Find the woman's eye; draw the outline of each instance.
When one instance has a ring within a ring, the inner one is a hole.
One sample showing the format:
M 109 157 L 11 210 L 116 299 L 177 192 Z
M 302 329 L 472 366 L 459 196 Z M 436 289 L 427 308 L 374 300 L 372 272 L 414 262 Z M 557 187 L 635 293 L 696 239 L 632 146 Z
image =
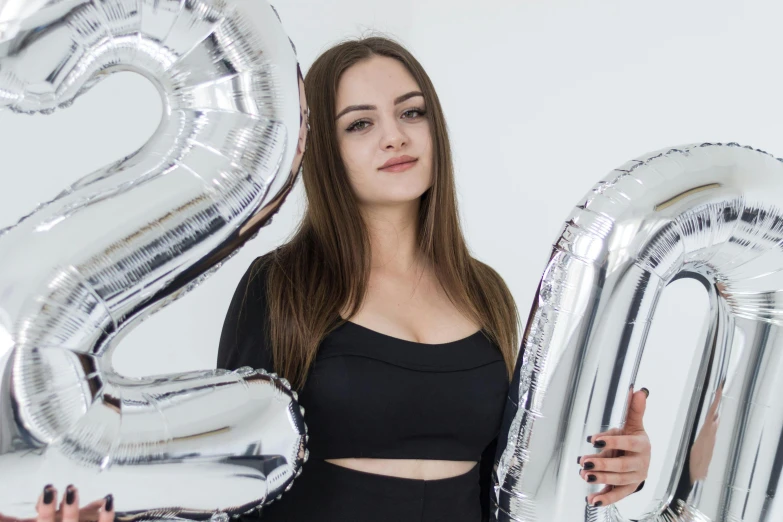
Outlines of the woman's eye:
M 408 110 L 403 113 L 405 115 L 411 113 L 415 113 L 419 116 L 422 116 L 426 114 L 426 111 L 422 109 L 417 108 L 413 108 Z
M 359 127 L 360 125 L 365 123 L 369 125 L 369 122 L 365 120 L 361 120 L 356 122 L 355 122 L 349 126 L 346 130 L 349 132 L 353 132 L 357 130 L 362 130 L 367 127 Z

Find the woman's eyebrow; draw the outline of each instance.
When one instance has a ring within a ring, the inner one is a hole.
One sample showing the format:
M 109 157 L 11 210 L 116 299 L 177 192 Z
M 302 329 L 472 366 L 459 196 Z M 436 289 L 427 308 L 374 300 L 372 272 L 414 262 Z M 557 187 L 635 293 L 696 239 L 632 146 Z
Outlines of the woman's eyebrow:
M 345 114 L 352 111 L 367 110 L 375 110 L 378 108 L 373 105 L 368 105 L 352 105 L 347 107 L 341 111 L 335 118 L 335 121 Z M 410 98 L 417 96 L 424 96 L 420 91 L 412 91 L 395 98 L 394 103 L 396 105 L 401 103 L 405 101 Z

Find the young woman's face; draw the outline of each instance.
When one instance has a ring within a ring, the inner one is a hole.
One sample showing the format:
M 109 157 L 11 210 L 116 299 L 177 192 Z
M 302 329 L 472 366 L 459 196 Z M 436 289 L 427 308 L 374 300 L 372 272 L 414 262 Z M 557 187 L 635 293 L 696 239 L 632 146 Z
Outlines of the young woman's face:
M 393 58 L 375 56 L 352 66 L 344 72 L 339 81 L 336 96 L 336 128 L 341 156 L 354 192 L 361 205 L 392 205 L 411 201 L 421 196 L 432 184 L 432 151 L 429 119 L 420 88 L 405 66 Z M 382 168 L 386 161 L 406 156 L 415 159 L 411 164 L 397 166 L 406 169 Z

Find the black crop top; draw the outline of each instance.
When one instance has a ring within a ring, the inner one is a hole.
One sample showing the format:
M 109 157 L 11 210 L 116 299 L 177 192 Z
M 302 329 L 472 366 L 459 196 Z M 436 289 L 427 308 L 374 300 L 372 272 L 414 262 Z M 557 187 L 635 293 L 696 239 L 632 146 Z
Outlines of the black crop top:
M 387 458 L 479 461 L 482 519 L 488 521 L 490 481 L 505 402 L 509 386 L 504 361 L 498 348 L 480 331 L 460 340 L 438 344 L 417 343 L 386 335 L 349 321 L 330 332 L 321 343 L 304 385 L 298 392 L 299 403 L 305 408 L 305 421 L 308 425 L 310 458 Z M 255 260 L 241 278 L 228 308 L 220 338 L 217 367 L 232 370 L 245 365 L 273 372 L 269 337 L 266 327 L 265 269 L 258 270 L 250 281 L 253 266 L 268 255 Z

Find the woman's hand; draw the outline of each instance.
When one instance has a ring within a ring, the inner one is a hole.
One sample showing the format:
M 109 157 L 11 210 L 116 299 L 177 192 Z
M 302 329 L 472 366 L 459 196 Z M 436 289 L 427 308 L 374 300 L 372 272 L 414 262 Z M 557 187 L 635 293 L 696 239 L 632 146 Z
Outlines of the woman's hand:
M 599 453 L 580 457 L 576 461 L 582 465 L 579 472 L 584 481 L 607 484 L 601 491 L 587 496 L 586 500 L 590 505 L 605 506 L 616 502 L 640 489 L 647 477 L 651 454 L 651 445 L 643 426 L 643 417 L 649 392 L 645 387 L 631 395 L 631 404 L 625 424 L 623 428 L 615 428 L 586 438 L 588 442 L 592 442 L 594 447 L 602 449 Z
M 52 485 L 47 485 L 39 497 L 36 507 L 38 515 L 36 519 L 23 519 L 24 522 L 113 522 L 115 513 L 112 494 L 108 495 L 104 498 L 90 503 L 79 509 L 79 491 L 72 485 L 68 486 L 58 506 L 58 492 Z M 11 519 L 0 514 L 0 522 L 18 522 L 19 519 Z

